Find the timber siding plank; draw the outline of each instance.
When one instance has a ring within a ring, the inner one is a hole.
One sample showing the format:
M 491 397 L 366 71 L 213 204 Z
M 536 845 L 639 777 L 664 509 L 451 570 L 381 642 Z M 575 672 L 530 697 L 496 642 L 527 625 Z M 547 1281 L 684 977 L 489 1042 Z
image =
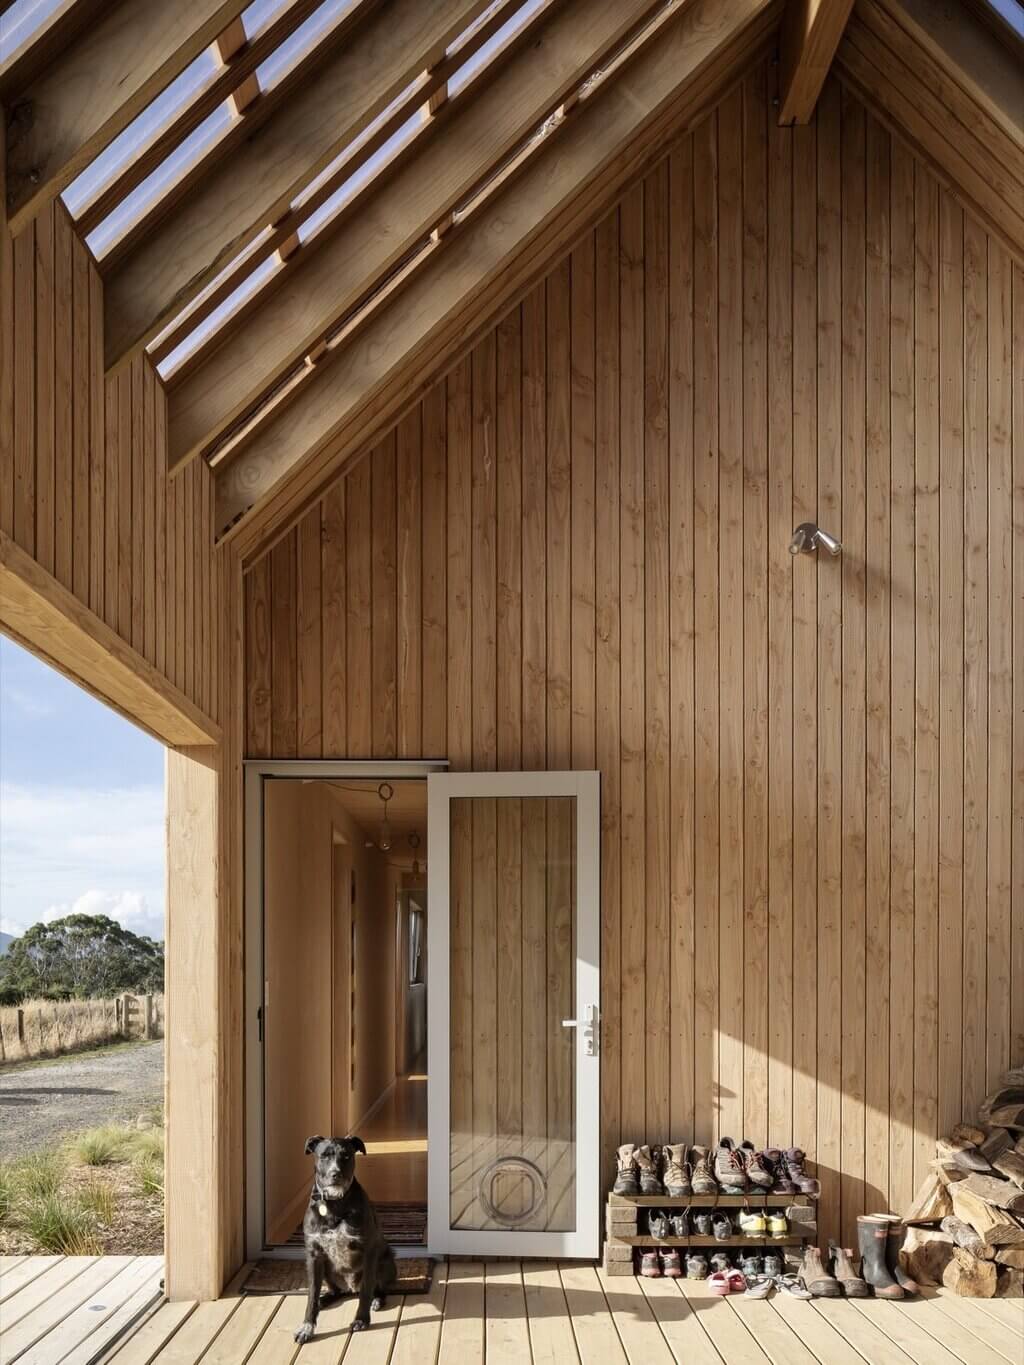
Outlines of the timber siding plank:
M 320 516 L 344 540 L 346 619 L 320 599 L 324 680 L 343 698 L 348 752 L 368 757 L 390 734 L 393 687 L 402 732 L 412 652 L 368 649 L 375 573 L 391 573 L 376 523 L 395 526 L 400 581 L 422 596 L 422 748 L 462 768 L 599 767 L 602 779 L 602 1180 L 618 1141 L 713 1140 L 723 1131 L 805 1147 L 825 1185 L 820 1235 L 840 1235 L 866 1206 L 905 1207 L 941 1116 L 972 1111 L 1019 1032 L 1024 963 L 1013 917 L 1021 820 L 1017 538 L 1021 501 L 1021 277 L 1001 247 L 837 81 L 829 82 L 811 125 L 781 131 L 769 114 L 772 72 L 765 66 L 696 127 L 403 419 L 401 473 L 381 442 L 331 488 Z M 521 953 L 545 941 L 544 889 L 514 877 L 479 889 L 496 931 L 460 961 L 458 1074 L 471 1130 L 474 1062 L 480 1068 L 477 1119 L 490 1123 L 496 1074 L 501 1121 L 543 1134 L 566 1081 L 545 1022 L 558 982 L 515 1007 Z M 616 1280 L 611 1312 L 575 1338 L 581 1358 L 598 1359 L 620 1323 L 630 1348 L 752 1341 L 759 1317 L 718 1304 L 669 1312 L 661 1286 L 622 1298 Z M 248 643 L 247 729 L 253 743 L 283 724 L 291 701 L 266 685 L 266 636 Z M 763 1342 L 769 1355 L 792 1329 L 811 1354 L 853 1360 L 837 1328 L 777 1303 Z M 523 808 L 482 829 L 508 869 L 517 845 L 535 858 L 560 831 Z M 794 524 L 817 520 L 845 542 L 839 560 L 788 554 Z M 293 618 L 262 559 L 247 574 L 248 630 L 269 594 Z M 562 1270 L 570 1310 L 597 1292 L 601 1281 Z M 483 1275 L 471 1272 L 458 1296 L 483 1298 Z M 515 1036 L 484 1039 L 497 1010 Z M 399 594 L 397 637 L 416 630 Z M 464 838 L 463 882 L 472 884 L 472 847 Z M 483 987 L 498 970 L 503 984 L 489 1004 Z

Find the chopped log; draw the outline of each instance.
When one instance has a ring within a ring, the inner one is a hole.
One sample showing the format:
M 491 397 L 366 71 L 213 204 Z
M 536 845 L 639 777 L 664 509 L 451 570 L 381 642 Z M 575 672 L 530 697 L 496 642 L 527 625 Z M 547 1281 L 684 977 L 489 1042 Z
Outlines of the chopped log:
M 990 1120 L 993 1125 L 1002 1126 L 1019 1133 L 1024 1131 L 1024 1102 L 1002 1105 L 992 1111 Z
M 997 1177 L 973 1174 L 960 1184 L 962 1188 L 993 1206 L 1012 1212 L 1024 1212 L 1024 1192 L 1011 1182 Z
M 942 1274 L 942 1284 L 958 1296 L 989 1298 L 994 1297 L 997 1284 L 997 1269 L 994 1262 L 978 1259 L 962 1248 L 954 1246 L 951 1257 Z
M 1024 1298 L 1024 1270 L 1013 1268 L 1003 1267 L 998 1270 L 995 1297 L 1006 1298 Z
M 968 1172 L 959 1168 L 945 1164 L 939 1159 L 930 1164 L 941 1182 L 946 1188 L 967 1178 Z
M 994 1255 L 995 1261 L 1001 1265 L 1024 1270 L 1024 1246 L 1017 1247 L 1009 1246 L 996 1248 Z
M 965 1123 L 955 1125 L 950 1135 L 952 1140 L 967 1143 L 976 1146 L 980 1146 L 986 1138 L 985 1130 Z
M 1013 1136 L 1004 1127 L 991 1127 L 983 1142 L 979 1144 L 979 1149 L 986 1158 L 991 1162 L 1008 1148 L 1013 1146 Z
M 974 1228 L 969 1224 L 954 1216 L 943 1218 L 940 1229 L 951 1236 L 955 1244 L 969 1251 L 974 1255 L 982 1259 L 993 1259 L 995 1252 L 995 1248 L 986 1243 Z
M 1018 1154 L 1024 1156 L 1024 1136 L 1020 1136 L 1014 1144 L 1014 1151 Z
M 974 1144 L 956 1139 L 939 1139 L 936 1143 L 936 1150 L 939 1160 L 945 1165 L 953 1165 L 970 1173 L 979 1172 L 988 1172 L 992 1169 L 989 1161 L 982 1155 Z
M 951 1193 L 955 1216 L 965 1222 L 969 1223 L 984 1241 L 993 1247 L 1024 1245 L 1024 1225 L 1007 1212 L 986 1202 L 965 1188 L 968 1182 L 962 1182 L 952 1188 Z
M 938 1230 L 908 1227 L 899 1254 L 900 1264 L 910 1278 L 919 1284 L 935 1286 L 942 1283 L 942 1274 L 953 1255 L 954 1243 L 949 1234 Z
M 994 1159 L 993 1165 L 996 1170 L 1019 1188 L 1024 1190 L 1024 1158 L 1013 1151 L 1006 1151 Z
M 924 1180 L 903 1217 L 904 1223 L 940 1222 L 943 1217 L 952 1214 L 952 1203 L 948 1192 L 933 1170 Z

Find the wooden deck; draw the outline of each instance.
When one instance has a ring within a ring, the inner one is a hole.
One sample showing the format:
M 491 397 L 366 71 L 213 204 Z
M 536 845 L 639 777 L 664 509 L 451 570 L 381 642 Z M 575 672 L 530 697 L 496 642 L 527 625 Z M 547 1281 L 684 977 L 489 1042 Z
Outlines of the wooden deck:
M 0 1258 L 0 1365 L 93 1365 L 127 1329 L 161 1300 L 162 1256 L 117 1256 L 8 1256 Z
M 239 1297 L 233 1288 L 218 1303 L 162 1305 L 103 1359 L 121 1365 L 293 1365 L 450 1365 L 573 1365 L 673 1365 L 951 1365 L 1019 1365 L 1024 1356 L 1024 1304 L 1017 1300 L 969 1301 L 941 1294 L 897 1304 L 873 1300 L 805 1303 L 781 1295 L 764 1302 L 712 1298 L 702 1284 L 605 1278 L 593 1265 L 504 1262 L 439 1265 L 430 1295 L 392 1301 L 364 1334 L 348 1334 L 354 1303 L 349 1300 L 322 1312 L 318 1336 L 300 1354 L 291 1337 L 304 1312 L 302 1296 Z M 41 1340 L 50 1351 L 3 1355 L 3 1361 L 89 1362 L 83 1341 L 55 1355 L 63 1340 L 53 1326 Z M 47 1300 L 34 1296 L 31 1312 L 44 1311 Z

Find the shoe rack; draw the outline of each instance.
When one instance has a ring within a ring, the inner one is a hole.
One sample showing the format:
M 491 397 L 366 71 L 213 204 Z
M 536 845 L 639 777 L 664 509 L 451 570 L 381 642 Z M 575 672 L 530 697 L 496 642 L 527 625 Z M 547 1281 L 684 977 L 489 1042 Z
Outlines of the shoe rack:
M 608 1193 L 606 1209 L 606 1234 L 603 1257 L 604 1270 L 610 1275 L 632 1275 L 635 1247 L 693 1247 L 718 1248 L 798 1246 L 817 1238 L 816 1217 L 806 1221 L 790 1219 L 790 1232 L 780 1236 L 764 1234 L 738 1235 L 722 1239 L 709 1234 L 657 1238 L 639 1231 L 640 1209 L 657 1208 L 712 1212 L 717 1209 L 813 1208 L 816 1196 L 800 1194 L 781 1194 L 695 1195 L 673 1198 L 665 1196 L 634 1196 Z

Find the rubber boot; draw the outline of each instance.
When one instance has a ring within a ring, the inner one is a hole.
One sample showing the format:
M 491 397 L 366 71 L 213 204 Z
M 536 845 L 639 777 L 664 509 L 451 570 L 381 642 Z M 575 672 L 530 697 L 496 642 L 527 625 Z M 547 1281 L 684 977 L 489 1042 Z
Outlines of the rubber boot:
M 852 1252 L 839 1246 L 834 1242 L 830 1242 L 830 1251 L 831 1269 L 845 1297 L 850 1298 L 865 1298 L 870 1296 L 870 1288 L 866 1280 L 856 1273 L 852 1260 Z
M 636 1158 L 636 1145 L 631 1143 L 627 1143 L 620 1146 L 617 1150 L 617 1172 L 612 1192 L 619 1195 L 634 1196 L 639 1195 L 639 1173 Z
M 888 1221 L 860 1215 L 857 1219 L 858 1245 L 862 1261 L 862 1276 L 871 1287 L 876 1297 L 888 1299 L 903 1299 L 904 1290 L 889 1270 L 887 1263 Z
M 886 1249 L 886 1259 L 887 1267 L 906 1295 L 915 1295 L 919 1293 L 919 1286 L 906 1272 L 901 1265 L 899 1255 L 905 1233 L 905 1227 L 901 1221 L 889 1221 Z

